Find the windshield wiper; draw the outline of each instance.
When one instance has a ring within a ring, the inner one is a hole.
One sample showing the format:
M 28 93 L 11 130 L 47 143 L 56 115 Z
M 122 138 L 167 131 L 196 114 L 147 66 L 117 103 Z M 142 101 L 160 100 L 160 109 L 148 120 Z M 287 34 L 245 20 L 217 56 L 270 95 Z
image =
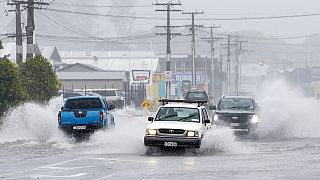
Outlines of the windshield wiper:
M 177 121 L 181 121 L 185 119 L 187 119 L 198 115 L 196 114 L 195 114 L 185 117 L 182 118 L 177 120 Z
M 163 117 L 156 120 L 156 121 L 160 121 L 164 119 L 177 116 L 178 115 L 170 115 Z
M 231 106 L 233 107 L 222 108 L 225 109 L 235 109 L 242 108 L 242 106 Z
M 253 106 L 245 106 L 241 108 L 245 109 L 249 109 L 248 108 L 252 109 L 254 108 L 250 108 Z

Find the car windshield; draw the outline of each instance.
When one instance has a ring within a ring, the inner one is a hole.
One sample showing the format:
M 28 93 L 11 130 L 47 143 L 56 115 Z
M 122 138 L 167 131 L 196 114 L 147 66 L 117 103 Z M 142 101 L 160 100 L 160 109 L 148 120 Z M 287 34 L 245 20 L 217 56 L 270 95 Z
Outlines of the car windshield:
M 252 100 L 251 99 L 239 98 L 224 98 L 226 99 L 222 99 L 219 104 L 218 109 L 233 109 L 250 110 L 254 110 L 254 105 Z
M 188 94 L 187 92 L 186 99 L 189 100 L 208 100 L 208 97 L 206 93 L 204 92 L 189 92 Z
M 70 109 L 91 109 L 102 108 L 102 104 L 100 100 L 96 98 L 84 98 L 82 99 L 73 99 L 67 100 L 65 107 L 65 108 Z
M 164 107 L 159 110 L 155 119 L 155 121 L 173 121 L 188 122 L 192 122 L 199 123 L 200 121 L 200 117 L 198 109 L 194 108 L 190 108 L 172 107 Z

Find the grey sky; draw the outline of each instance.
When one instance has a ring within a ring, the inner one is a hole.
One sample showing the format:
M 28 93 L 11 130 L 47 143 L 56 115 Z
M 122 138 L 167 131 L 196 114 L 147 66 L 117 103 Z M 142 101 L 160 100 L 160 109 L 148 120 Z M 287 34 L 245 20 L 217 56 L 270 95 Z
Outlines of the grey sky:
M 257 16 L 280 15 L 307 13 L 320 13 L 320 0 L 180 0 L 183 4 L 183 9 L 188 11 L 197 9 L 205 11 L 205 15 L 199 15 L 199 17 L 210 17 L 214 18 L 227 17 L 244 17 Z M 286 19 L 260 20 L 234 21 L 214 21 L 200 22 L 208 25 L 215 24 L 221 24 L 221 31 L 256 30 L 265 33 L 266 35 L 285 36 L 292 36 L 316 33 L 320 32 L 320 16 L 315 16 L 313 17 L 294 18 Z M 138 0 L 142 3 L 150 3 L 150 0 Z
M 303 13 L 320 13 L 320 0 L 181 0 L 183 10 L 187 11 L 198 10 L 204 10 L 205 14 L 197 16 L 200 18 L 208 18 L 243 17 L 260 16 L 298 14 Z M 222 28 L 217 31 L 225 31 L 232 32 L 244 30 L 250 30 L 259 31 L 267 35 L 282 36 L 293 36 L 311 34 L 320 32 L 320 16 L 316 16 L 312 17 L 293 18 L 285 19 L 258 20 L 224 21 L 207 21 L 197 22 L 205 25 L 220 24 Z M 135 29 L 142 29 L 146 30 L 152 28 L 156 25 L 160 25 L 165 24 L 165 22 L 148 20 L 147 21 L 139 20 L 135 20 Z M 146 8 L 136 8 L 135 10 L 137 15 L 142 15 L 154 17 L 155 16 L 159 16 L 164 13 L 155 12 L 156 7 L 151 6 Z M 4 15 L 3 10 L 8 9 L 5 2 L 0 2 L 0 18 L 2 23 L 0 23 L 0 31 L 9 20 L 14 17 L 14 13 L 10 13 L 9 18 Z M 156 0 L 137 0 L 137 4 L 152 4 Z M 185 21 L 173 22 L 179 25 L 191 22 Z M 98 0 L 99 4 L 108 4 L 108 1 L 104 1 Z M 101 9 L 101 13 L 107 13 L 107 9 Z M 62 2 L 66 3 L 66 1 L 61 0 L 57 0 L 54 2 Z M 176 15 L 176 16 L 188 18 L 188 16 L 180 15 Z M 89 3 L 90 1 L 80 1 L 82 2 Z M 106 19 L 100 18 L 105 22 Z M 159 2 L 163 2 L 162 0 L 158 0 Z M 73 1 L 76 2 L 81 2 L 79 1 Z

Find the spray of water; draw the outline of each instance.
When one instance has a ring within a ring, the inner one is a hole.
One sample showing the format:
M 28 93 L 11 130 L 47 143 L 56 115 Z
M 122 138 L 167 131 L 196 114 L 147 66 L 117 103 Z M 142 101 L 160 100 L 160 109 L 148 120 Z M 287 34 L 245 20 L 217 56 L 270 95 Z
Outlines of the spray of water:
M 93 135 L 88 143 L 89 147 L 95 147 L 90 149 L 90 153 L 96 154 L 105 153 L 143 153 L 145 150 L 143 143 L 144 132 L 147 125 L 147 117 L 149 113 L 145 111 L 132 108 L 123 108 L 125 109 L 115 110 L 114 114 L 116 126 L 108 130 L 102 131 L 97 132 Z
M 294 88 L 289 85 L 283 80 L 279 79 L 271 82 L 266 82 L 262 87 L 257 93 L 257 99 L 259 104 L 261 108 L 261 121 L 258 130 L 260 138 L 309 138 L 320 137 L 320 124 L 319 117 L 320 113 L 319 111 L 320 105 L 319 101 L 315 99 L 310 97 L 306 97 L 298 90 Z
M 4 123 L 0 131 L 0 143 L 6 142 L 21 141 L 33 141 L 39 143 L 49 143 L 56 142 L 60 145 L 68 145 L 67 140 L 63 134 L 58 130 L 57 125 L 57 114 L 63 102 L 62 98 L 54 98 L 47 105 L 43 105 L 35 103 L 27 103 L 20 106 L 11 110 L 4 119 Z
M 231 129 L 227 127 L 215 127 L 209 131 L 205 136 L 205 137 L 202 142 L 202 145 L 200 151 L 202 154 L 221 153 L 246 154 L 253 152 L 253 149 L 244 145 L 242 142 L 238 141 L 236 137 Z

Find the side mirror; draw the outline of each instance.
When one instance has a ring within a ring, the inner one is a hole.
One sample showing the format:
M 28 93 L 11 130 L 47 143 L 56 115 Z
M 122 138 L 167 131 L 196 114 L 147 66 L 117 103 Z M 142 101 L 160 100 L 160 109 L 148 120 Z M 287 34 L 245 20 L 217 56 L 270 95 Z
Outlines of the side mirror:
M 208 124 L 212 122 L 208 119 L 205 119 L 204 122 L 206 124 Z
M 209 110 L 216 110 L 218 108 L 214 105 L 210 105 L 212 106 L 209 106 Z
M 154 117 L 148 117 L 148 121 L 152 122 L 154 119 Z
M 64 107 L 61 107 L 61 111 L 65 110 L 64 109 Z
M 115 106 L 111 104 L 108 106 L 108 110 L 112 110 L 115 109 Z

